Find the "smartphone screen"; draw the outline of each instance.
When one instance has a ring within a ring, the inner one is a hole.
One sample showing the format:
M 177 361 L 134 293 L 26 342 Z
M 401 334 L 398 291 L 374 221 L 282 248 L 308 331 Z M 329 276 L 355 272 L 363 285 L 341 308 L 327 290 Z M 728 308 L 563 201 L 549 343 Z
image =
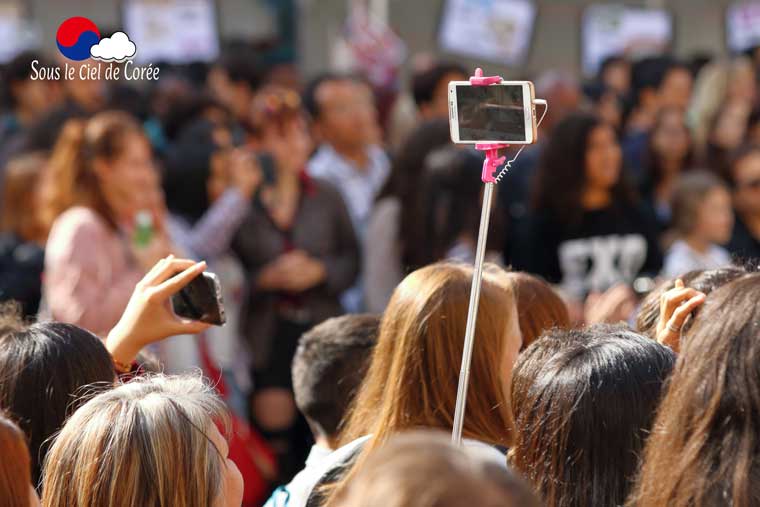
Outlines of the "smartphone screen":
M 497 85 L 495 86 L 456 86 L 456 92 L 457 114 L 460 142 L 473 142 L 482 140 L 522 142 L 526 141 L 525 105 L 522 85 Z

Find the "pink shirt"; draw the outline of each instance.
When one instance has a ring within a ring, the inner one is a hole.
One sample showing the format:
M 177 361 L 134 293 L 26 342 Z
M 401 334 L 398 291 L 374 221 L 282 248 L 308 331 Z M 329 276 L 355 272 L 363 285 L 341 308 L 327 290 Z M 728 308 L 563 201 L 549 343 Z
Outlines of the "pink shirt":
M 75 324 L 87 329 L 100 336 L 105 336 L 118 321 L 127 304 L 136 284 L 140 281 L 144 273 L 132 260 L 124 240 L 94 211 L 85 207 L 73 207 L 59 216 L 54 223 L 46 244 L 43 284 L 44 297 L 54 320 Z

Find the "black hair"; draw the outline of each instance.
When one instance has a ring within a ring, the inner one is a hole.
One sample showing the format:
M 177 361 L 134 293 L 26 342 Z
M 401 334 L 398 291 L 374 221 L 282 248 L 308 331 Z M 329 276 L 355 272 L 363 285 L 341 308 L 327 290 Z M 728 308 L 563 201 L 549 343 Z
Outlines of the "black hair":
M 439 62 L 430 67 L 415 73 L 412 78 L 412 92 L 415 103 L 419 107 L 432 101 L 434 97 L 435 92 L 441 81 L 446 75 L 456 73 L 466 76 L 469 74 L 462 65 L 451 62 Z
M 380 316 L 368 314 L 354 314 L 328 319 L 301 336 L 292 364 L 293 386 L 296 404 L 308 421 L 314 432 L 332 440 L 336 439 L 341 428 L 341 424 L 355 395 L 365 376 L 371 355 L 377 340 L 380 322 Z
M 53 322 L 38 323 L 27 327 L 13 317 L 5 314 L 0 321 L 0 407 L 8 412 L 24 431 L 28 439 L 32 464 L 33 483 L 38 484 L 41 477 L 41 467 L 54 435 L 61 429 L 66 418 L 84 403 L 84 387 L 89 386 L 92 393 L 113 387 L 115 376 L 112 358 L 100 339 L 88 331 L 72 324 Z
M 4 66 L 2 73 L 3 89 L 3 105 L 9 108 L 13 108 L 16 104 L 16 100 L 12 89 L 14 85 L 30 79 L 32 72 L 32 63 L 35 59 L 39 61 L 39 67 L 48 67 L 52 65 L 39 53 L 32 51 L 24 51 L 16 56 Z
M 623 326 L 597 325 L 585 329 L 555 330 L 532 344 L 518 360 L 513 374 L 512 399 L 517 435 L 516 443 L 512 449 L 511 464 L 531 482 L 548 507 L 577 507 L 593 505 L 623 505 L 631 487 L 638 465 L 638 458 L 652 424 L 665 382 L 675 365 L 676 357 L 672 350 Z M 537 353 L 546 348 L 546 353 Z
M 452 146 L 446 146 L 433 151 L 427 156 L 421 184 L 417 197 L 421 211 L 408 218 L 406 242 L 403 246 L 405 268 L 410 271 L 446 258 L 449 250 L 464 233 L 476 234 L 479 221 L 482 185 L 479 179 L 473 176 L 479 174 L 483 164 L 482 155 L 474 150 L 462 149 Z M 492 213 L 492 219 L 490 223 L 488 249 L 495 249 L 495 245 L 501 245 L 501 232 L 504 226 L 501 216 L 501 208 L 497 206 Z
M 534 186 L 533 203 L 534 210 L 548 211 L 555 217 L 568 225 L 580 220 L 583 212 L 581 200 L 586 183 L 586 155 L 591 134 L 598 127 L 607 125 L 596 116 L 586 113 L 572 113 L 556 125 L 542 153 Z M 634 205 L 636 200 L 635 194 L 625 178 L 624 171 L 621 171 L 620 177 L 616 185 L 611 189 L 615 206 Z
M 659 89 L 670 72 L 677 69 L 684 70 L 692 74 L 687 64 L 668 56 L 657 56 L 642 59 L 634 64 L 632 68 L 632 80 L 633 100 L 634 104 L 638 104 L 640 99 L 640 94 L 647 89 Z
M 361 81 L 356 77 L 348 73 L 326 72 L 317 75 L 307 83 L 303 91 L 302 98 L 302 102 L 305 109 L 314 120 L 318 120 L 322 113 L 320 104 L 316 96 L 319 89 L 324 83 L 331 82 L 352 81 L 357 82 Z
M 398 151 L 392 163 L 390 175 L 377 197 L 378 201 L 387 197 L 395 197 L 400 201 L 401 209 L 399 220 L 400 236 L 402 251 L 402 261 L 406 264 L 412 260 L 407 257 L 409 246 L 416 243 L 418 231 L 416 226 L 424 210 L 418 192 L 423 179 L 425 162 L 428 155 L 437 149 L 450 144 L 450 132 L 448 119 L 434 119 L 422 123 L 411 132 Z
M 218 65 L 227 75 L 230 80 L 235 83 L 246 83 L 254 92 L 263 84 L 263 76 L 262 67 L 256 56 L 241 48 L 242 49 L 231 49 L 222 55 Z
M 611 67 L 618 64 L 627 64 L 629 63 L 628 59 L 624 56 L 619 54 L 614 54 L 603 59 L 599 67 L 597 75 L 597 80 L 600 84 L 603 80 L 604 73 Z
M 182 128 L 175 141 L 167 152 L 163 180 L 163 185 L 168 209 L 193 224 L 199 220 L 210 206 L 207 183 L 211 173 L 211 160 L 218 148 L 213 138 L 214 124 L 204 118 L 198 118 Z

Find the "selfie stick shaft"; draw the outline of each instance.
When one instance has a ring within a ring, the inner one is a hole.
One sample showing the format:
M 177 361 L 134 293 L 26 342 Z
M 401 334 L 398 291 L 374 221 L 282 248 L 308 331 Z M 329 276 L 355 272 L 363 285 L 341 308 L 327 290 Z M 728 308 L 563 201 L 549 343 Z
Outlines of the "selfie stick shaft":
M 452 443 L 456 445 L 461 444 L 468 386 L 475 331 L 482 279 L 482 273 L 490 219 L 490 212 L 495 183 L 490 182 L 485 184 L 485 188 L 476 251 L 473 278 L 471 288 L 467 321 L 466 325 L 463 354 L 459 378 L 457 398 L 455 409 L 452 437 Z

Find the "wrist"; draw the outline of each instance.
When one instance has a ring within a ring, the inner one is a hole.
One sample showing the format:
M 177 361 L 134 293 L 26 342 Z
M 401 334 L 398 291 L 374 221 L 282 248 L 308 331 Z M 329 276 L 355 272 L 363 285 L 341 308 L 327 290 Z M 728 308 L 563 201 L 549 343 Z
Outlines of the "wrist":
M 118 325 L 107 335 L 105 345 L 116 365 L 129 365 L 134 361 L 143 345 L 136 344 L 134 339 L 131 335 L 120 330 Z

